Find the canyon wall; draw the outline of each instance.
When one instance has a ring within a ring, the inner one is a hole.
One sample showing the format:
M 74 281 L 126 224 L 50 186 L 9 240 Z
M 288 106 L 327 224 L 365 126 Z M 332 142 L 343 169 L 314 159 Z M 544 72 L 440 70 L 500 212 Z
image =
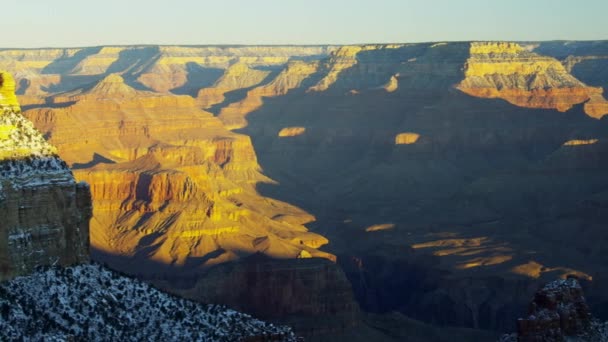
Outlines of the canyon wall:
M 591 309 L 606 312 L 605 274 L 606 168 L 605 76 L 606 42 L 509 43 L 505 42 L 438 43 L 327 47 L 179 47 L 145 46 L 0 51 L 0 66 L 15 72 L 25 116 L 48 138 L 79 179 L 90 183 L 94 206 L 91 233 L 93 258 L 181 293 L 208 299 L 216 297 L 229 304 L 248 303 L 247 310 L 270 316 L 288 305 L 300 306 L 286 297 L 266 308 L 240 286 L 233 295 L 225 290 L 226 279 L 247 283 L 256 280 L 254 266 L 238 266 L 234 277 L 221 270 L 260 254 L 286 263 L 268 275 L 269 288 L 289 287 L 309 278 L 312 303 L 325 283 L 347 278 L 362 309 L 380 314 L 396 311 L 436 324 L 511 331 L 519 309 L 545 280 L 575 274 L 589 292 Z M 337 262 L 314 277 L 296 267 L 302 258 L 321 264 Z M 334 310 L 347 311 L 347 299 Z
M 589 87 L 568 73 L 564 65 L 554 58 L 542 56 L 529 51 L 525 47 L 515 43 L 472 43 L 470 51 L 471 55 L 467 61 L 465 73 L 466 78 L 458 85 L 458 89 L 470 95 L 486 98 L 501 98 L 519 106 L 535 108 L 553 108 L 563 112 L 569 109 L 574 105 L 585 102 L 585 112 L 592 117 L 599 118 L 608 113 L 607 100 L 602 96 L 603 88 Z M 569 63 L 571 68 L 572 58 Z
M 0 281 L 30 273 L 38 266 L 59 264 L 64 265 L 87 262 L 89 258 L 89 221 L 91 217 L 91 199 L 88 185 L 84 183 L 77 183 L 65 162 L 58 157 L 55 148 L 49 144 L 27 119 L 22 116 L 14 92 L 15 84 L 11 75 L 4 71 L 0 73 L 0 153 L 0 233 Z

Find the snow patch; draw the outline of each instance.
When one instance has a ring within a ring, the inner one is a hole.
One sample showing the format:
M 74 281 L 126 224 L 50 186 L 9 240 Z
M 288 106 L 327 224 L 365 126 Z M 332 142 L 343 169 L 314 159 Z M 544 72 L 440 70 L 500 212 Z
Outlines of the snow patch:
M 162 292 L 146 284 L 120 275 L 94 263 L 65 268 L 55 267 L 43 269 L 29 276 L 19 277 L 0 285 L 0 340 L 50 341 L 54 340 L 127 341 L 153 340 L 158 341 L 238 341 L 254 336 L 273 341 L 297 341 L 290 328 L 272 325 L 219 305 L 205 305 L 185 300 Z

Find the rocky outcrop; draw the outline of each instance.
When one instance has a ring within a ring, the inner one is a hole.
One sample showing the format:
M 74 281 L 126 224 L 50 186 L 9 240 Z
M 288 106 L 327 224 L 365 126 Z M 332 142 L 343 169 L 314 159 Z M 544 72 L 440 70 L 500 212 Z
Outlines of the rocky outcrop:
M 452 42 L 340 47 L 125 47 L 121 50 L 104 49 L 0 51 L 0 63 L 23 66 L 16 90 L 33 99 L 24 111 L 74 169 L 77 179 L 90 181 L 95 203 L 92 236 L 95 257 L 127 272 L 160 277 L 193 274 L 258 253 L 281 259 L 344 256 L 355 258 L 351 264 L 341 262 L 363 308 L 381 313 L 392 310 L 429 322 L 499 330 L 513 329 L 516 315 L 540 283 L 564 274 L 584 274 L 595 283 L 590 305 L 605 306 L 606 292 L 598 281 L 605 272 L 606 194 L 606 122 L 588 117 L 590 105 L 601 109 L 602 65 L 587 59 L 568 68 L 558 65 L 567 57 L 548 54 L 529 45 L 476 43 Z M 506 101 L 470 96 L 466 91 L 503 91 Z M 453 86 L 471 86 L 460 91 Z M 306 208 L 306 212 L 285 202 Z
M 219 119 L 199 109 L 196 100 L 186 95 L 161 94 L 132 88 L 123 74 L 111 73 L 92 85 L 59 94 L 49 99 L 56 107 L 30 109 L 26 114 L 57 148 L 59 153 L 73 167 L 76 179 L 90 183 L 94 207 L 91 229 L 92 257 L 131 274 L 143 269 L 149 272 L 161 272 L 158 268 L 144 268 L 142 264 L 157 262 L 171 266 L 161 271 L 169 274 L 183 268 L 201 268 L 236 259 L 257 252 L 277 258 L 318 257 L 334 259 L 333 255 L 317 250 L 329 241 L 320 235 L 310 232 L 302 225 L 314 220 L 314 216 L 286 203 L 261 196 L 255 188 L 256 183 L 272 183 L 262 174 L 250 137 L 226 131 Z M 111 256 L 130 256 L 132 262 L 117 264 Z
M 420 136 L 420 134 L 416 133 L 407 132 L 405 133 L 400 133 L 395 136 L 395 144 L 398 145 L 407 145 L 414 144 L 419 140 Z
M 602 96 L 602 89 L 588 86 L 572 76 L 558 60 L 536 54 L 515 43 L 495 42 L 481 43 L 471 43 L 470 56 L 466 64 L 465 79 L 456 87 L 469 95 L 486 98 L 502 98 L 518 106 L 534 108 L 552 108 L 561 111 L 569 110 L 573 105 L 589 101 L 585 109 L 587 114 L 596 118 L 600 118 L 607 113 L 605 106 L 606 101 Z
M 0 230 L 0 281 L 31 272 L 36 266 L 56 264 L 67 265 L 88 261 L 88 242 L 89 220 L 91 216 L 91 200 L 88 185 L 84 183 L 77 184 L 66 164 L 56 154 L 56 149 L 47 143 L 39 132 L 20 113 L 19 107 L 13 92 L 15 85 L 11 76 L 5 72 L 0 72 L 0 95 L 0 180 Z
M 278 134 L 279 137 L 292 137 L 301 135 L 305 133 L 306 129 L 305 127 L 285 127 L 280 130 Z
M 354 298 L 351 286 L 341 269 L 334 263 L 323 259 L 312 259 L 274 260 L 258 255 L 254 255 L 235 263 L 224 264 L 210 269 L 205 273 L 190 287 L 171 285 L 171 281 L 157 281 L 156 284 L 170 291 L 198 301 L 207 302 L 212 301 L 219 304 L 224 304 L 264 319 L 293 327 L 298 334 L 310 337 L 331 333 L 339 333 L 361 324 L 360 309 Z
M 528 317 L 517 321 L 517 335 L 502 336 L 501 341 L 537 342 L 544 341 L 595 341 L 608 341 L 607 328 L 602 324 L 593 320 L 591 313 L 584 297 L 582 288 L 575 278 L 568 278 L 548 283 L 536 293 L 528 311 Z
M 239 129 L 247 126 L 246 116 L 250 113 L 262 107 L 263 106 L 265 97 L 275 97 L 287 94 L 290 90 L 299 88 L 305 80 L 318 71 L 318 62 L 293 61 L 289 63 L 276 77 L 269 82 L 249 90 L 243 100 L 230 104 L 222 108 L 218 116 L 228 129 Z M 200 94 L 208 90 L 212 91 L 217 88 L 202 89 Z
M 154 56 L 154 60 L 138 75 L 138 80 L 149 88 L 159 92 L 164 92 L 182 87 L 192 88 L 198 90 L 205 87 L 189 83 L 192 79 L 193 70 L 198 71 L 204 81 L 210 84 L 220 80 L 209 80 L 208 75 L 214 74 L 207 72 L 213 69 L 228 70 L 235 64 L 241 64 L 250 67 L 264 67 L 285 65 L 292 57 L 306 58 L 312 56 L 325 55 L 334 48 L 326 46 L 276 46 L 272 47 L 256 46 L 228 47 L 196 47 L 164 46 L 158 48 L 158 52 Z M 206 90 L 200 97 L 204 103 L 210 104 Z M 216 83 L 216 89 L 225 91 L 226 87 L 219 87 Z M 247 76 L 250 82 L 255 79 Z
M 205 88 L 200 90 L 197 97 L 203 108 L 208 108 L 225 100 L 224 94 L 231 91 L 248 88 L 256 85 L 263 81 L 270 73 L 270 71 L 258 70 L 251 68 L 246 64 L 241 62 L 237 62 L 226 69 L 224 74 L 211 88 Z

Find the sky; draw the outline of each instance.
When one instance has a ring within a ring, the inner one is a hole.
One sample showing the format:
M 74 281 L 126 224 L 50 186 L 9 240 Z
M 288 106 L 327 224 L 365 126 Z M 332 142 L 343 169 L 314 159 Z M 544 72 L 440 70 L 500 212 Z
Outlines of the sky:
M 334 44 L 483 40 L 608 40 L 608 0 L 389 0 L 115 0 L 1 0 L 2 28 L 0 47 L 59 47 L 143 44 L 186 45 L 229 44 Z

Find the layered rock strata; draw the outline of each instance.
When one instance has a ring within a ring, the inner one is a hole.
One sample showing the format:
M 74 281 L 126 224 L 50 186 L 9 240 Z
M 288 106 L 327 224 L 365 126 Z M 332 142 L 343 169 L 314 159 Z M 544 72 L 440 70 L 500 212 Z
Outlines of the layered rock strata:
M 60 154 L 74 167 L 77 179 L 90 183 L 94 204 L 91 239 L 94 257 L 124 271 L 133 272 L 142 270 L 141 263 L 156 262 L 169 266 L 163 272 L 173 269 L 206 267 L 258 252 L 278 258 L 319 257 L 334 259 L 333 255 L 318 250 L 328 239 L 309 231 L 303 224 L 315 220 L 313 216 L 286 203 L 261 196 L 255 189 L 256 182 L 273 182 L 262 174 L 249 137 L 227 131 L 218 119 L 199 109 L 196 100 L 186 95 L 161 94 L 132 88 L 121 74 L 109 74 L 95 84 L 59 94 L 49 100 L 57 106 L 32 109 L 26 114 L 49 138 L 57 147 Z M 128 263 L 118 264 L 112 256 L 127 256 L 132 260 Z M 148 271 L 154 273 L 160 269 L 151 267 Z
M 89 221 L 91 217 L 91 201 L 88 184 L 77 183 L 67 166 L 57 155 L 55 148 L 49 144 L 27 119 L 21 115 L 14 93 L 15 84 L 11 76 L 5 72 L 0 72 L 0 95 L 0 180 L 0 225 L 0 280 L 10 279 L 15 276 L 30 273 L 36 266 L 56 264 L 67 265 L 89 261 L 88 246 Z
M 568 111 L 574 105 L 588 101 L 585 110 L 588 115 L 599 118 L 608 113 L 606 109 L 606 101 L 602 96 L 603 89 L 588 86 L 569 74 L 565 67 L 556 59 L 536 54 L 516 43 L 477 42 L 471 43 L 470 56 L 465 66 L 465 79 L 456 87 L 469 95 L 486 98 L 501 98 L 515 105 L 532 108 L 550 108 L 562 111 Z

